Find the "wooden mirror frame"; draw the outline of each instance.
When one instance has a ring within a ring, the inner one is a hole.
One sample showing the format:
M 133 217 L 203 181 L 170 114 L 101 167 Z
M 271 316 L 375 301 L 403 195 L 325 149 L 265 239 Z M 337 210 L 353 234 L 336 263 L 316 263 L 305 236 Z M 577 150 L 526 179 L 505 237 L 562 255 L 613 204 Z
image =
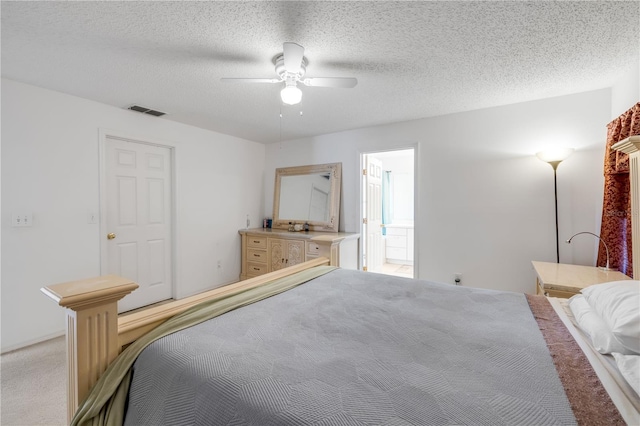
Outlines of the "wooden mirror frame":
M 291 221 L 299 224 L 308 223 L 310 231 L 338 232 L 339 226 L 339 217 L 342 163 L 329 163 L 325 164 L 281 168 L 277 168 L 275 174 L 274 200 L 273 211 L 272 228 L 279 229 L 288 229 Z M 330 177 L 329 210 L 328 222 L 312 221 L 302 218 L 280 218 L 280 199 L 282 178 L 289 176 L 319 174 L 321 173 L 329 173 Z

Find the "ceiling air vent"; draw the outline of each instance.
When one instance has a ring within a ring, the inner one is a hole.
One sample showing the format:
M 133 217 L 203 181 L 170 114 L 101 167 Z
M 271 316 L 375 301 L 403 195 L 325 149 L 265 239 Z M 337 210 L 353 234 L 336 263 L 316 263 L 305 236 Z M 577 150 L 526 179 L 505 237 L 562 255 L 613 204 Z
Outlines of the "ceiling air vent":
M 159 117 L 165 115 L 166 115 L 166 113 L 138 105 L 133 105 L 126 108 L 133 111 L 134 111 Z

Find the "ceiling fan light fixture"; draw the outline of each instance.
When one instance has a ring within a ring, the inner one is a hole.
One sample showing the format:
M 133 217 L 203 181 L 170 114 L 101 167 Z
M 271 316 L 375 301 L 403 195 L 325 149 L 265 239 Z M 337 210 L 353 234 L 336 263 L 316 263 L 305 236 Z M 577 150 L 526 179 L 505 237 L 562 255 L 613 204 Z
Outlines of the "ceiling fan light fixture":
M 280 93 L 281 95 L 282 102 L 289 105 L 293 105 L 297 104 L 301 102 L 302 95 L 302 91 L 297 87 L 295 85 L 291 85 L 287 84 Z

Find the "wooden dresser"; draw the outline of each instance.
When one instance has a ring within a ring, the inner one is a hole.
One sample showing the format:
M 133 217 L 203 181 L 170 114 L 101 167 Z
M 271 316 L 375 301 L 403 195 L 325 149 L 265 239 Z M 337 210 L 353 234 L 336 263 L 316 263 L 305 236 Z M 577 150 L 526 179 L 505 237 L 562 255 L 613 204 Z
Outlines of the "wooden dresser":
M 358 269 L 359 233 L 340 233 L 309 231 L 293 232 L 278 229 L 262 228 L 240 230 L 242 259 L 240 280 L 243 280 L 295 265 L 320 256 L 329 258 L 331 265 L 349 269 Z
M 614 281 L 627 280 L 632 279 L 622 273 L 617 271 L 606 271 L 598 267 L 533 261 L 532 263 L 537 275 L 536 280 L 536 294 L 553 297 L 568 298 L 578 293 L 583 289 L 591 285 Z

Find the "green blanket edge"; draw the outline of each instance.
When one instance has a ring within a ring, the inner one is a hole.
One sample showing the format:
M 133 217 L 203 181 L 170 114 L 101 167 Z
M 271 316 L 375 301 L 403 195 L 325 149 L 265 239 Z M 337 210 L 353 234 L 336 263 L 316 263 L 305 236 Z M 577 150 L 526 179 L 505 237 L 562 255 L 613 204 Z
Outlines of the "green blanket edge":
M 186 311 L 171 318 L 128 346 L 110 365 L 91 390 L 88 396 L 80 405 L 71 422 L 71 426 L 82 425 L 121 425 L 124 420 L 126 401 L 131 380 L 131 367 L 143 349 L 153 342 L 165 336 L 223 314 L 230 311 L 253 303 L 288 290 L 336 269 L 334 266 L 318 266 L 298 273 L 269 282 L 259 287 L 246 290 L 194 306 Z

